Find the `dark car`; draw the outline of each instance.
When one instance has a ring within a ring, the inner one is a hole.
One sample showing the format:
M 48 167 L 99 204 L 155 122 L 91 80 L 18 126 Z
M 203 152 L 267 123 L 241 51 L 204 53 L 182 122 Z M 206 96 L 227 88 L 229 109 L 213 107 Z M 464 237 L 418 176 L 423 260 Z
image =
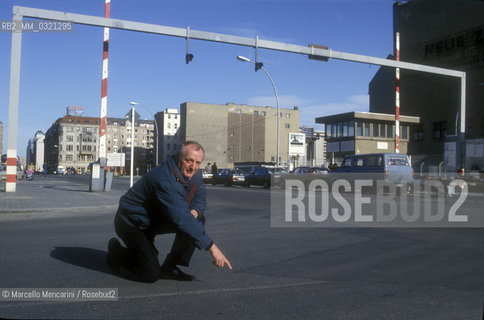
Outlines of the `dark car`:
M 245 176 L 244 186 L 249 187 L 252 185 L 264 186 L 266 188 L 270 188 L 270 187 L 278 184 L 281 176 L 286 173 L 283 169 L 277 168 L 257 167 L 254 172 Z
M 328 177 L 329 170 L 326 166 L 321 167 L 317 167 L 301 166 L 302 167 L 297 167 L 290 173 L 281 177 L 280 186 L 284 189 L 286 180 L 291 179 L 302 181 L 307 187 L 312 180 L 318 179 L 329 180 L 329 175 Z
M 213 185 L 220 184 L 225 184 L 223 185 L 228 186 L 232 185 L 232 181 L 233 173 L 231 169 L 220 169 L 219 168 L 218 173 L 214 173 L 212 176 L 212 181 L 211 181 Z

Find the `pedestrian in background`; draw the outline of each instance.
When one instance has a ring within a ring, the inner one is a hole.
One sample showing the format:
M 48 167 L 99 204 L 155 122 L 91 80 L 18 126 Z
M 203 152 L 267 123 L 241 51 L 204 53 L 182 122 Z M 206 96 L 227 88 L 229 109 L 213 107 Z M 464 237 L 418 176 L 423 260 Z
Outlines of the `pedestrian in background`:
M 218 168 L 216 164 L 216 162 L 214 162 L 214 164 L 212 166 L 212 174 L 217 174 L 218 172 Z

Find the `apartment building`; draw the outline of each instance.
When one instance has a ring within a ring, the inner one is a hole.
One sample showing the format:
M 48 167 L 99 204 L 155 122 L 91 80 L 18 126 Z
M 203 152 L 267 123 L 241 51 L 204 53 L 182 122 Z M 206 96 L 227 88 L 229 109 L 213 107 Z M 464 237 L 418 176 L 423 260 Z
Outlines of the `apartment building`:
M 87 172 L 89 164 L 98 159 L 99 118 L 90 117 L 65 116 L 55 121 L 53 125 L 48 129 L 45 135 L 45 159 L 47 163 L 49 172 L 57 172 L 59 167 L 65 168 L 76 168 L 81 172 Z
M 179 145 L 179 136 L 178 131 L 180 127 L 180 114 L 177 109 L 172 108 L 168 108 L 163 112 L 159 112 L 155 114 L 155 118 L 159 131 L 157 132 L 158 140 L 156 146 L 158 150 L 158 155 L 159 163 L 161 163 L 169 157 L 173 155 L 177 152 Z M 155 153 L 157 152 L 155 149 Z

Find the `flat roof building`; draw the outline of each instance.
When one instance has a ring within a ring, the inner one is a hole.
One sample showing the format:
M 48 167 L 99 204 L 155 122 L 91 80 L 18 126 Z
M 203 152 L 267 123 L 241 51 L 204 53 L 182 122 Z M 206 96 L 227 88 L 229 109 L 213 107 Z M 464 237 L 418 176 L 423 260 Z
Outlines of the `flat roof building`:
M 391 114 L 387 114 L 366 112 L 348 112 L 345 113 L 316 118 L 316 123 L 325 124 L 326 156 L 328 163 L 340 165 L 345 155 L 349 155 L 371 153 L 390 153 L 395 151 L 395 116 Z M 419 124 L 419 117 L 405 116 L 400 115 L 400 153 L 407 154 L 410 137 L 411 128 Z

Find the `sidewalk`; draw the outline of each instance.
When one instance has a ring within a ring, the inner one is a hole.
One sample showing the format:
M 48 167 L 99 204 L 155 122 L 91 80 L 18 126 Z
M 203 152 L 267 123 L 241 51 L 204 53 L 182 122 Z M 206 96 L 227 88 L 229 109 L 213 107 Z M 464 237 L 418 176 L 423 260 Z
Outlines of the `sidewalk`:
M 0 182 L 0 213 L 33 212 L 59 211 L 72 210 L 116 209 L 120 198 L 124 194 L 125 190 L 113 190 L 106 192 L 89 192 L 89 185 L 73 181 L 53 180 L 37 178 L 31 181 L 22 180 L 17 182 L 16 187 L 16 192 L 9 193 L 5 192 L 5 181 Z

